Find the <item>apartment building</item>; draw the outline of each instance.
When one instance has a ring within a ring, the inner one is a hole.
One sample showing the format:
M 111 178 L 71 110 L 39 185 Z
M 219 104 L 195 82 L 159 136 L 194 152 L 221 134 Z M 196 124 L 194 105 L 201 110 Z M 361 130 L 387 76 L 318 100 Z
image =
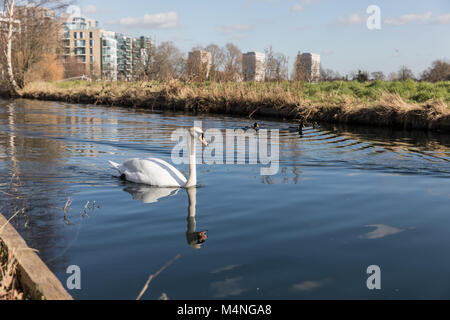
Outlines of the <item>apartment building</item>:
M 74 76 L 87 75 L 95 79 L 101 79 L 111 81 L 129 81 L 134 79 L 135 71 L 141 63 L 147 62 L 148 58 L 146 56 L 154 44 L 150 38 L 146 37 L 135 38 L 119 33 L 104 30 L 99 27 L 98 21 L 83 17 L 63 16 L 61 20 L 63 24 L 63 36 L 65 64 L 66 70 L 66 74 L 71 74 Z M 70 72 L 72 68 L 74 71 Z
M 296 64 L 296 77 L 295 75 L 296 80 L 301 80 L 311 82 L 318 82 L 320 79 L 320 55 L 312 53 L 302 53 L 304 54 L 299 53 L 297 57 Z
M 20 6 L 16 6 L 15 9 L 15 14 L 19 19 L 26 18 L 45 18 L 57 20 L 57 16 L 56 12 L 50 9 L 44 7 L 40 7 L 30 4 L 26 4 L 28 5 Z
M 102 44 L 101 49 L 101 61 L 102 79 L 110 81 L 117 81 L 118 77 L 118 63 L 117 65 L 118 55 L 116 33 L 109 31 L 101 31 L 101 40 Z
M 76 76 L 83 71 L 83 75 L 87 75 L 93 78 L 98 78 L 102 77 L 102 63 L 101 59 L 102 55 L 102 35 L 103 30 L 100 29 L 98 21 L 81 17 L 67 17 L 63 19 L 63 42 L 64 50 L 63 54 L 65 59 L 66 72 L 69 69 L 68 75 Z
M 244 81 L 261 81 L 261 82 L 265 80 L 265 54 L 260 52 L 248 52 L 243 54 L 242 61 L 242 66 L 244 78 Z
M 195 51 L 189 52 L 187 64 L 188 70 L 189 75 L 194 79 L 200 80 L 204 80 L 208 79 L 211 68 L 212 62 L 212 56 L 210 52 L 202 50 L 193 50 Z
M 0 32 L 8 32 L 9 20 L 4 12 L 0 11 Z M 13 32 L 20 32 L 20 28 L 21 24 L 20 20 L 16 19 L 14 19 L 13 22 Z
M 133 55 L 132 51 L 133 47 L 133 38 L 116 32 L 117 48 L 117 60 L 118 80 L 129 81 L 133 79 L 133 70 L 132 66 L 133 62 Z

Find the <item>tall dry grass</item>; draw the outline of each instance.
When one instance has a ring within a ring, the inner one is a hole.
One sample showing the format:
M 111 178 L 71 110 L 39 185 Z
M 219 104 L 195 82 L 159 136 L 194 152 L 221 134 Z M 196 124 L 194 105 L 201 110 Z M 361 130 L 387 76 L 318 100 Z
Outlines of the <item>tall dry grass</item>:
M 19 283 L 17 276 L 17 260 L 10 254 L 6 251 L 0 241 L 0 300 L 22 300 L 24 296 Z

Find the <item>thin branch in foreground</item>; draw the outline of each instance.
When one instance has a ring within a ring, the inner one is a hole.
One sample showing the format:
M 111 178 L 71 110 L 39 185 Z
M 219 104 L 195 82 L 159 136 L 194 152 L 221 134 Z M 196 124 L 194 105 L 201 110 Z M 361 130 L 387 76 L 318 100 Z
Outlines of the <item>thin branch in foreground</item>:
M 64 218 L 64 222 L 68 225 L 70 225 L 70 222 L 67 215 L 67 211 L 68 209 L 72 203 L 72 201 L 70 197 L 69 196 L 66 202 L 64 208 L 63 206 Z
M 149 277 L 146 283 L 140 293 L 136 299 L 136 300 L 140 300 L 144 294 L 147 290 L 151 281 L 155 278 L 163 271 L 174 262 L 182 256 L 179 254 L 178 254 L 168 262 L 160 269 L 155 273 L 149 276 Z
M 5 224 L 6 225 L 0 226 L 0 234 L 1 234 L 3 230 L 14 217 L 18 215 L 21 211 L 17 210 L 19 211 L 17 211 L 9 218 Z

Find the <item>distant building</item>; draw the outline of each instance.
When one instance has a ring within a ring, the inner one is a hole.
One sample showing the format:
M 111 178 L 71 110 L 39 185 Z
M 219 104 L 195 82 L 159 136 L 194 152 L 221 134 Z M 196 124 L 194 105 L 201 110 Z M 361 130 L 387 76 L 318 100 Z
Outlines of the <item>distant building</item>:
M 132 63 L 133 57 L 132 53 L 133 43 L 133 38 L 129 36 L 126 36 L 122 34 L 116 33 L 117 47 L 117 61 L 118 79 L 124 81 L 128 81 L 132 80 L 133 74 Z
M 210 52 L 202 50 L 197 50 L 189 52 L 188 59 L 188 72 L 191 77 L 198 80 L 204 80 L 208 79 L 212 63 L 212 56 Z
M 9 23 L 9 19 L 5 13 L 1 11 L 0 12 L 0 32 L 7 32 L 8 30 Z M 14 19 L 13 22 L 13 32 L 18 32 L 22 31 L 20 29 L 21 21 L 17 19 Z
M 79 16 L 79 17 L 64 15 L 61 19 L 63 27 L 62 37 L 63 39 L 66 74 L 73 76 L 87 75 L 93 78 L 100 78 L 104 80 L 115 81 L 119 80 L 128 81 L 133 80 L 134 76 L 134 70 L 138 68 L 141 63 L 147 62 L 148 58 L 144 56 L 149 53 L 148 47 L 154 45 L 151 39 L 146 37 L 135 38 L 119 33 L 103 30 L 99 27 L 98 21 Z
M 15 9 L 15 14 L 18 19 L 33 18 L 39 18 L 37 19 L 46 18 L 56 20 L 57 18 L 56 12 L 50 9 L 41 6 L 37 6 L 32 4 L 26 4 L 28 5 L 20 6 L 16 6 Z
M 304 54 L 299 53 L 297 57 L 296 66 L 296 80 L 301 80 L 311 82 L 316 82 L 320 80 L 320 55 L 312 53 L 302 53 Z
M 117 81 L 118 77 L 118 55 L 116 35 L 115 32 L 107 31 L 101 31 L 101 61 L 102 79 L 110 81 Z
M 70 76 L 78 76 L 82 73 L 94 78 L 100 78 L 102 74 L 102 64 L 101 60 L 102 54 L 102 31 L 98 26 L 98 21 L 93 20 L 82 17 L 71 17 L 67 16 L 62 18 L 63 26 L 63 42 L 66 73 Z M 84 70 L 80 69 L 80 66 L 84 66 Z M 77 70 L 72 72 L 71 69 Z
M 244 78 L 244 81 L 265 81 L 265 54 L 258 52 L 249 52 L 244 54 L 243 53 L 242 64 Z

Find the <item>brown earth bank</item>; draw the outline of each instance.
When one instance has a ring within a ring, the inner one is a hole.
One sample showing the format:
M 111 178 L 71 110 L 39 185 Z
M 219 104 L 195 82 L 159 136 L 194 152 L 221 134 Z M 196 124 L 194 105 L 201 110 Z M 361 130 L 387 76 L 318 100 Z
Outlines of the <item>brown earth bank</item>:
M 37 82 L 27 85 L 19 94 L 23 98 L 78 103 L 110 105 L 154 109 L 185 111 L 197 113 L 215 113 L 244 116 L 249 118 L 268 117 L 309 122 L 322 122 L 379 126 L 429 130 L 450 133 L 450 82 L 416 84 L 412 81 L 398 82 L 369 82 L 365 84 L 354 82 L 347 82 L 308 84 L 297 82 L 273 83 L 186 83 L 179 81 L 157 82 L 94 82 L 72 81 L 70 82 Z

